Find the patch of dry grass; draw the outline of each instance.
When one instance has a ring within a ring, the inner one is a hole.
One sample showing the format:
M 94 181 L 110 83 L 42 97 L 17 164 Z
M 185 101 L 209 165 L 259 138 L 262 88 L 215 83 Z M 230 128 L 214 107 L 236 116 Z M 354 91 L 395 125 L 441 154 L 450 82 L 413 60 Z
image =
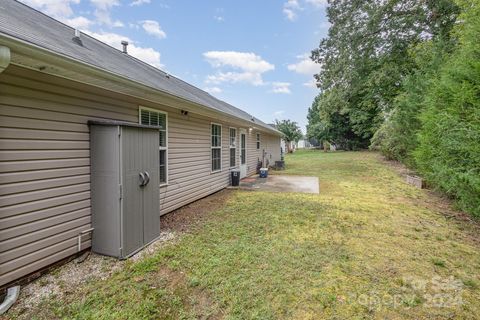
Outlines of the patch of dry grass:
M 295 319 L 400 319 L 476 319 L 480 313 L 480 247 L 478 241 L 478 224 L 459 220 L 446 213 L 445 201 L 406 184 L 401 176 L 374 153 L 365 152 L 349 153 L 345 152 L 327 153 L 311 151 L 296 153 L 287 157 L 287 170 L 276 174 L 311 175 L 320 177 L 320 194 L 274 193 L 238 191 L 231 193 L 226 203 L 211 214 L 205 223 L 144 260 L 128 264 L 111 278 L 82 287 L 70 298 L 44 304 L 44 312 L 61 318 L 98 319 L 157 318 Z

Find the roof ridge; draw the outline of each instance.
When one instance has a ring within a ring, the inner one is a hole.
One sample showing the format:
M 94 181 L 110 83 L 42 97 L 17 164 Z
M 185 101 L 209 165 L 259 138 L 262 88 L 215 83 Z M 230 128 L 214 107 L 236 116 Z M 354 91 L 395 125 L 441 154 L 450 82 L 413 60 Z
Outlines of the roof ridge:
M 84 37 L 83 50 L 76 46 L 71 45 L 70 41 L 74 36 L 74 30 L 79 30 L 53 17 L 17 0 L 5 1 L 6 10 L 2 10 L 0 14 L 4 19 L 0 19 L 0 32 L 19 40 L 25 41 L 30 44 L 88 65 L 94 66 L 103 72 L 112 73 L 151 88 L 180 98 L 242 120 L 254 123 L 271 130 L 272 128 L 261 120 L 242 109 L 235 106 L 184 80 L 177 76 L 144 61 L 96 38 L 92 35 L 106 32 L 102 30 L 96 32 L 88 30 L 80 33 Z M 138 42 L 125 37 L 133 43 Z

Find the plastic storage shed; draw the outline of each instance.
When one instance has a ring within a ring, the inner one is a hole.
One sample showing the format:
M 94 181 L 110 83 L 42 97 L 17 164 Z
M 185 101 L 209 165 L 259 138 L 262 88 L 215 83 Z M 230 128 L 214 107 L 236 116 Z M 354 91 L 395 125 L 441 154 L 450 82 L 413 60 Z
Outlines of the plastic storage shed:
M 133 254 L 158 237 L 160 232 L 159 189 L 159 133 L 158 128 L 118 122 L 90 122 L 91 190 L 92 222 L 93 229 L 92 242 L 92 250 L 98 253 L 120 258 L 126 258 Z

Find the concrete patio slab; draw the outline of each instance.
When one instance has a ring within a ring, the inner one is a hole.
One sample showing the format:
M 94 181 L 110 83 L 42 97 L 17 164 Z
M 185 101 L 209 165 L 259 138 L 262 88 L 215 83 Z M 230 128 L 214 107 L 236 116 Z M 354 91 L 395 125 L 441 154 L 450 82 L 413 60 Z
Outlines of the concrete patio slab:
M 245 190 L 255 190 L 273 192 L 289 192 L 308 193 L 319 194 L 319 184 L 318 177 L 299 176 L 279 175 L 269 175 L 268 178 L 260 178 L 257 174 L 256 176 L 248 177 L 241 180 L 239 188 Z

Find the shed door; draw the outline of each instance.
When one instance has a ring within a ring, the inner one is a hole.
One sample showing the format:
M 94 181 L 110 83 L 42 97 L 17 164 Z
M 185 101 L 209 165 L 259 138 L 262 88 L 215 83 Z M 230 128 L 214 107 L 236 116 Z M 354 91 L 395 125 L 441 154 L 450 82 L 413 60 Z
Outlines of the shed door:
M 122 194 L 123 192 L 122 201 L 122 217 L 121 221 L 122 229 L 122 257 L 125 257 L 142 247 L 144 243 L 143 234 L 144 225 L 143 216 L 143 191 L 140 185 L 141 180 L 138 174 L 143 171 L 143 154 L 144 150 L 142 128 L 128 127 L 122 127 L 122 165 L 123 171 Z
M 143 241 L 145 245 L 159 236 L 160 230 L 159 194 L 159 131 L 155 130 L 143 129 L 143 159 L 144 163 L 143 168 L 150 178 L 149 183 L 143 187 L 143 222 L 144 224 Z
M 154 130 L 134 127 L 122 127 L 122 166 L 124 171 L 123 194 L 122 229 L 123 233 L 122 250 L 122 256 L 125 257 L 131 254 L 159 236 L 160 229 L 159 196 L 159 134 L 158 130 Z M 149 176 L 149 180 L 146 185 L 142 185 L 146 180 Z

